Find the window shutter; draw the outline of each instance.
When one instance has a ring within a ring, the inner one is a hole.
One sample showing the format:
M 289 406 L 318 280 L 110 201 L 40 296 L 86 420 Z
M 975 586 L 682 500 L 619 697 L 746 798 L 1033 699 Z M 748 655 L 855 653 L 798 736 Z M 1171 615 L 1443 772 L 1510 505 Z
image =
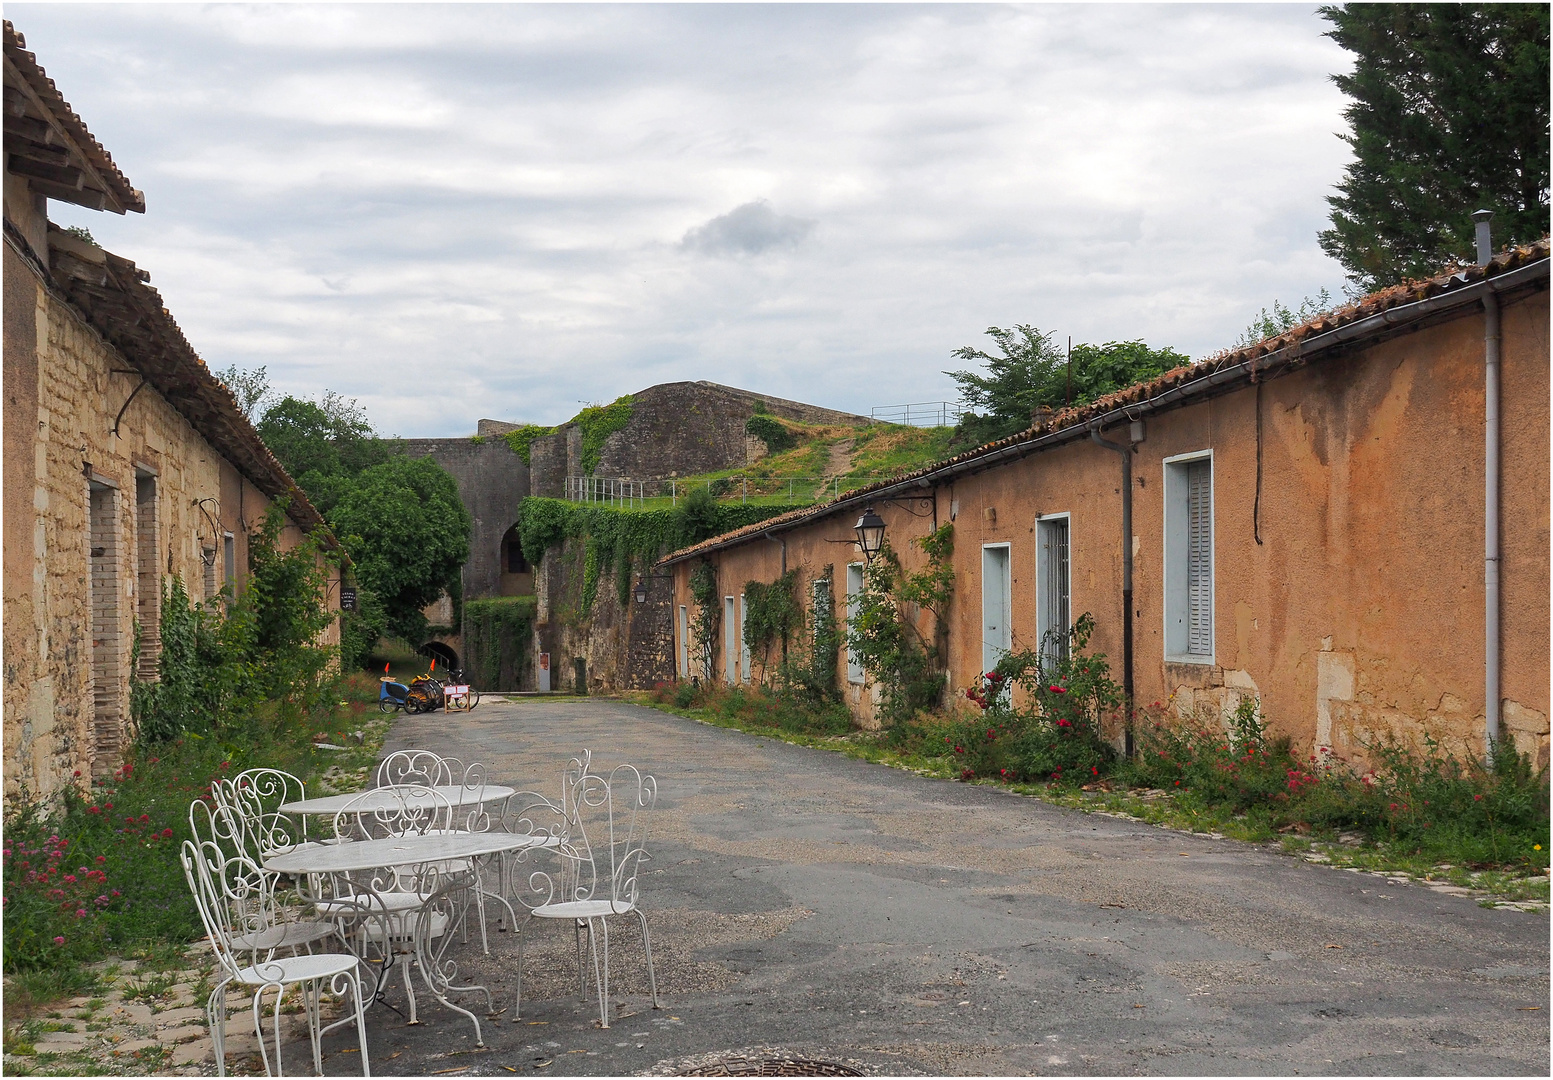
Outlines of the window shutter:
M 1041 559 L 1042 579 L 1040 583 L 1042 603 L 1041 647 L 1044 651 L 1050 645 L 1050 659 L 1065 659 L 1068 654 L 1067 631 L 1070 624 L 1069 572 L 1069 521 L 1059 518 L 1040 522 L 1042 545 Z
M 1187 549 L 1188 651 L 1193 654 L 1211 656 L 1213 652 L 1212 574 L 1212 512 L 1211 463 L 1207 461 L 1192 462 L 1187 469 Z

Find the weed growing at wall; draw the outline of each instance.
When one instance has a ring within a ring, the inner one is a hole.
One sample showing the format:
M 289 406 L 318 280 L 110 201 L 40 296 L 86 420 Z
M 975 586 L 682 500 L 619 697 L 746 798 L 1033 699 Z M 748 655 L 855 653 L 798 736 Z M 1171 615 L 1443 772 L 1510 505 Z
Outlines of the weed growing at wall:
M 468 601 L 464 608 L 464 646 L 466 675 L 475 686 L 483 690 L 517 690 L 524 684 L 532 665 L 532 633 L 537 604 L 534 596 L 492 598 Z
M 797 441 L 792 431 L 772 416 L 758 414 L 749 418 L 745 427 L 746 433 L 761 439 L 766 445 L 768 453 L 775 454 L 794 447 Z
M 284 500 L 272 504 L 249 544 L 249 578 L 243 595 L 222 612 L 223 601 L 192 605 L 178 576 L 167 578 L 161 602 L 159 680 L 154 683 L 131 681 L 131 712 L 141 738 L 155 742 L 172 738 L 182 732 L 202 733 L 229 722 L 267 700 L 302 711 L 314 709 L 330 696 L 335 651 L 316 643 L 335 616 L 322 604 L 328 575 L 320 559 L 328 553 L 311 537 L 286 552 L 278 549 L 279 534 L 286 520 Z
M 944 654 L 941 643 L 947 607 L 953 593 L 953 523 L 947 523 L 934 533 L 914 541 L 929 559 L 925 568 L 908 575 L 887 541 L 865 570 L 863 591 L 856 597 L 847 628 L 847 646 L 872 682 L 880 685 L 880 718 L 892 725 L 911 720 L 920 711 L 936 709 L 941 703 L 946 677 L 942 667 Z M 912 607 L 933 617 L 931 635 L 924 635 Z

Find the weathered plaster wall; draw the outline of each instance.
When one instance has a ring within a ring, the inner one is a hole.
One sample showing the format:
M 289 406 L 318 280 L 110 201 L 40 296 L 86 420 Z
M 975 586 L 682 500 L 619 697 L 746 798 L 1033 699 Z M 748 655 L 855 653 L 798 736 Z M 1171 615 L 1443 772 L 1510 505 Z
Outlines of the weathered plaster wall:
M 1344 756 L 1363 756 L 1363 745 L 1390 735 L 1415 740 L 1425 730 L 1472 750 L 1481 750 L 1483 725 L 1483 319 L 1479 313 L 1375 345 L 1353 356 L 1322 361 L 1262 386 L 1262 498 L 1257 509 L 1256 388 L 1150 417 L 1133 459 L 1134 630 L 1136 699 L 1187 714 L 1224 715 L 1246 694 L 1258 697 L 1270 726 L 1308 748 L 1325 745 Z M 956 595 L 948 628 L 952 701 L 981 669 L 981 547 L 1010 543 L 1014 646 L 1035 646 L 1036 515 L 1070 512 L 1072 614 L 1091 612 L 1098 623 L 1091 647 L 1108 655 L 1119 682 L 1122 650 L 1120 460 L 1113 451 L 1080 441 L 957 481 L 936 490 L 938 520 L 955 520 Z M 1545 764 L 1548 752 L 1548 307 L 1543 293 L 1504 310 L 1504 704 L 1506 732 Z M 1214 653 L 1211 664 L 1179 664 L 1164 661 L 1164 463 L 1167 456 L 1213 452 L 1214 548 Z M 823 542 L 849 537 L 856 510 L 786 532 L 789 566 L 837 565 L 838 611 L 844 611 L 846 547 Z M 777 546 L 757 537 L 713 556 L 722 596 L 777 575 Z M 921 555 L 901 541 L 927 533 L 932 522 L 883 502 L 875 507 L 909 569 L 920 565 Z M 690 604 L 687 563 L 676 566 L 676 604 Z M 861 723 L 871 723 L 870 693 L 848 697 Z

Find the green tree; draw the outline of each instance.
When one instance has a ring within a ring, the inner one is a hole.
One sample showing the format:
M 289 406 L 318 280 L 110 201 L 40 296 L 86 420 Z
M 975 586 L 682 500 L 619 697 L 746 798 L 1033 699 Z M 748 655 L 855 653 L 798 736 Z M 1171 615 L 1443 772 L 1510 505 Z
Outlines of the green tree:
M 256 427 L 266 444 L 315 505 L 325 515 L 346 494 L 354 477 L 364 469 L 385 461 L 398 450 L 396 443 L 377 437 L 363 409 L 353 400 L 327 390 L 318 403 L 288 395 L 267 409 Z
M 958 445 L 977 444 L 1012 435 L 1030 426 L 1034 412 L 1041 407 L 1059 409 L 1068 404 L 1083 404 L 1191 361 L 1188 357 L 1169 348 L 1151 349 L 1141 341 L 1110 342 L 1103 345 L 1081 344 L 1072 348 L 1071 369 L 1064 351 L 1033 325 L 1017 324 L 1011 328 L 989 327 L 986 333 L 998 345 L 998 356 L 968 345 L 951 353 L 960 360 L 979 361 L 986 367 L 984 372 L 965 370 L 944 372 L 956 381 L 971 415 L 963 419 L 955 440 Z
M 1334 26 L 1326 35 L 1355 55 L 1354 71 L 1332 79 L 1352 101 L 1344 113 L 1353 131 L 1344 137 L 1356 154 L 1330 202 L 1332 228 L 1318 234 L 1322 249 L 1343 264 L 1354 284 L 1367 290 L 1434 273 L 1444 263 L 1474 257 L 1474 228 L 1469 216 L 1477 209 L 1493 210 L 1495 235 L 1501 243 L 1534 240 L 1549 232 L 1549 7 L 1545 4 L 1366 4 L 1330 5 L 1319 10 Z
M 329 523 L 351 556 L 358 581 L 375 594 L 385 608 L 389 629 L 408 640 L 419 638 L 426 624 L 420 609 L 437 598 L 444 589 L 455 589 L 460 570 L 468 555 L 471 524 L 453 477 L 429 458 L 411 458 L 400 455 L 364 469 L 329 514 Z
M 265 365 L 248 372 L 233 365 L 214 373 L 232 393 L 244 415 L 252 422 L 262 415 L 261 407 L 271 394 Z

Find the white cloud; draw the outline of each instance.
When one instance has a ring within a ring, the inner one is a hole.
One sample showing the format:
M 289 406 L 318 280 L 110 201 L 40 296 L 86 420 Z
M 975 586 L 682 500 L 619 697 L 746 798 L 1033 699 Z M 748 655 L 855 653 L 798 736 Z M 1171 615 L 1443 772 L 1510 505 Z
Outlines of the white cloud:
M 50 74 L 148 200 L 148 215 L 119 219 L 56 205 L 54 212 L 149 269 L 190 339 L 213 366 L 264 364 L 282 389 L 312 395 L 327 387 L 360 399 L 380 427 L 406 435 L 467 433 L 479 415 L 558 422 L 584 401 L 607 399 L 665 379 L 707 378 L 853 411 L 947 394 L 951 351 L 995 323 L 1029 322 L 1075 341 L 1141 337 L 1200 356 L 1232 342 L 1260 306 L 1339 286 L 1342 273 L 1314 244 L 1348 151 L 1340 141 L 1342 99 L 1328 77 L 1348 64 L 1312 8 L 1281 6 L 222 6 L 11 6 L 6 10 Z

